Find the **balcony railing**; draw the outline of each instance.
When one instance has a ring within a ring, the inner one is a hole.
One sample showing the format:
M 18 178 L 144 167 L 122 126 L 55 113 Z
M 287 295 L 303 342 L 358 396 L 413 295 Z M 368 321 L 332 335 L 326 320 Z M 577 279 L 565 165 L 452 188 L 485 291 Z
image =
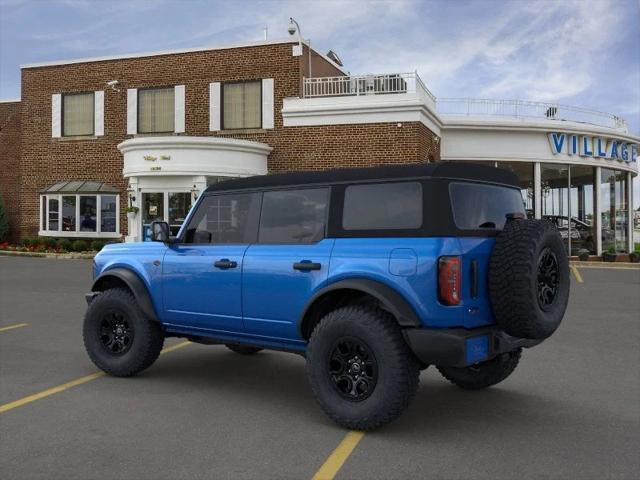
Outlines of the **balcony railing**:
M 410 93 L 425 92 L 435 103 L 435 98 L 426 87 L 416 72 L 409 73 L 377 74 L 350 76 L 304 78 L 304 98 L 321 97 L 350 96 Z
M 594 110 L 560 104 L 517 100 L 500 100 L 457 98 L 438 98 L 437 103 L 437 110 L 439 114 L 450 115 L 475 116 L 496 116 L 529 119 L 540 119 L 564 121 L 571 121 L 627 131 L 627 125 L 625 120 L 615 115 Z

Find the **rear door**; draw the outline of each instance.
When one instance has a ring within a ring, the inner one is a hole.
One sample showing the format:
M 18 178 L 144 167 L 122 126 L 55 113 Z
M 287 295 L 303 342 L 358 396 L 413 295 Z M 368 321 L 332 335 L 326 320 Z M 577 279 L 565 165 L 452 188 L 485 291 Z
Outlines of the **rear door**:
M 493 317 L 489 300 L 488 285 L 489 262 L 495 241 L 495 236 L 504 228 L 507 213 L 516 213 L 525 215 L 525 206 L 519 189 L 495 185 L 452 181 L 449 186 L 453 216 L 457 229 L 469 234 L 458 237 L 462 256 L 462 304 L 466 307 L 465 327 L 471 328 L 493 323 Z
M 260 193 L 230 193 L 226 194 L 209 195 L 202 200 L 187 226 L 181 242 L 171 246 L 164 257 L 163 280 L 164 319 L 168 323 L 194 329 L 239 332 L 244 330 L 242 319 L 242 272 L 244 255 L 250 243 L 256 241 L 259 212 Z
M 247 332 L 257 335 L 299 341 L 297 322 L 304 306 L 313 292 L 327 280 L 329 263 L 334 240 L 325 238 L 328 211 L 329 187 L 321 188 L 287 189 L 264 192 L 258 238 L 258 243 L 250 246 L 244 256 L 242 301 L 244 323 Z

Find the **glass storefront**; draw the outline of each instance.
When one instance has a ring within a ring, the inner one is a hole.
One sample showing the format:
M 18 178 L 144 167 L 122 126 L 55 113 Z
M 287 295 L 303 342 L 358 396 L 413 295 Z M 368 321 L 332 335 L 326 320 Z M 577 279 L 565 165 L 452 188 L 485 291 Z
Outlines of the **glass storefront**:
M 570 196 L 571 228 L 573 233 L 571 239 L 571 251 L 572 255 L 577 255 L 578 251 L 582 249 L 588 250 L 590 254 L 596 255 L 597 251 L 597 236 L 595 222 L 595 191 L 594 187 L 595 181 L 595 168 L 588 166 L 570 165 Z
M 627 177 L 628 173 L 602 168 L 601 173 L 600 198 L 602 247 L 602 252 L 618 252 L 623 253 L 628 251 L 629 211 L 627 185 Z

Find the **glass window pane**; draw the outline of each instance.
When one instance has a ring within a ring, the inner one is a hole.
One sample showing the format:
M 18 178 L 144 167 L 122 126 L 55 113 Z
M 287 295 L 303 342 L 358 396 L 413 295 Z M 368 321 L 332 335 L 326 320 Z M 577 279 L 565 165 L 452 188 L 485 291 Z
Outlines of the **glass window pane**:
M 557 227 L 567 249 L 569 248 L 569 226 L 568 222 L 569 214 L 569 194 L 568 196 L 569 169 L 569 165 L 541 164 L 541 174 L 542 218 L 547 220 Z
M 42 224 L 41 225 L 41 230 L 46 230 L 47 220 L 46 215 L 46 211 L 47 197 L 43 195 L 42 197 L 41 195 L 41 220 Z
M 519 191 L 513 188 L 470 183 L 452 182 L 449 187 L 454 218 L 457 228 L 468 230 L 486 229 L 502 229 L 506 221 L 506 214 L 511 213 L 525 213 L 524 203 Z
M 588 250 L 592 254 L 596 254 L 596 236 L 594 217 L 594 188 L 595 172 L 594 167 L 573 165 L 570 167 L 571 187 L 571 195 L 570 199 L 571 211 L 571 255 L 577 255 L 579 250 L 584 249 Z
M 80 231 L 91 232 L 95 232 L 97 224 L 97 207 L 96 196 L 80 196 Z
M 238 129 L 261 128 L 261 81 L 255 82 L 233 83 L 223 84 L 223 129 Z
M 627 173 L 602 168 L 601 173 L 601 216 L 602 244 L 603 252 L 613 251 L 618 252 L 627 252 L 628 248 L 628 229 L 629 215 L 627 187 Z
M 314 243 L 324 238 L 328 197 L 328 189 L 324 188 L 314 189 L 273 191 L 264 193 L 260 220 L 259 241 L 263 243 Z
M 521 194 L 525 203 L 526 214 L 528 218 L 534 218 L 535 213 L 534 184 L 534 164 L 530 162 L 498 162 L 498 168 L 506 169 L 514 173 L 518 176 L 521 190 Z
M 169 201 L 169 222 L 171 235 L 176 236 L 188 213 L 191 206 L 191 193 L 187 192 L 180 192 L 176 193 L 168 193 Z
M 85 136 L 94 134 L 94 92 L 89 93 L 71 94 L 63 94 L 63 111 L 62 115 L 63 121 L 63 136 Z
M 174 110 L 175 106 L 174 99 L 175 92 L 174 88 L 164 88 L 162 89 L 149 89 L 139 90 L 138 95 L 138 133 L 147 133 L 173 132 L 175 115 Z
M 113 195 L 103 195 L 100 197 L 101 203 L 101 219 L 100 232 L 111 232 L 115 233 L 116 231 L 117 220 L 116 213 L 117 196 Z
M 404 182 L 400 183 L 391 183 L 350 186 L 346 188 L 342 223 L 345 230 L 392 229 L 416 229 L 421 227 L 423 222 L 422 208 L 423 204 L 421 183 L 416 182 Z
M 49 197 L 49 205 L 48 226 L 48 230 L 53 231 L 57 231 L 59 227 L 59 201 L 57 197 Z
M 72 196 L 62 196 L 62 231 L 76 231 L 76 195 Z
M 229 243 L 252 243 L 256 241 L 256 236 L 259 213 L 260 194 L 229 194 L 225 195 L 209 195 L 201 201 L 186 230 L 184 242 L 197 244 L 210 243 L 220 244 Z

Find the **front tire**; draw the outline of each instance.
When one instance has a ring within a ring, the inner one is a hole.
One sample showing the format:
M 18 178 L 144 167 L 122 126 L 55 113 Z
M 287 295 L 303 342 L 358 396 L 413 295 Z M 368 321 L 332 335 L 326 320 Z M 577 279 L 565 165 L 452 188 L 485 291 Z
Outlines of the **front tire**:
M 419 367 L 403 338 L 399 328 L 390 314 L 372 306 L 357 305 L 344 307 L 333 311 L 324 317 L 313 331 L 307 349 L 307 374 L 315 396 L 324 412 L 336 423 L 348 429 L 363 430 L 374 429 L 399 417 L 409 405 L 417 390 L 419 381 Z
M 475 390 L 487 388 L 501 382 L 511 375 L 517 366 L 521 357 L 521 348 L 514 351 L 504 353 L 488 361 L 467 367 L 462 368 L 450 367 L 437 367 L 439 372 L 448 380 L 452 383 L 464 389 Z
M 97 367 L 112 376 L 125 377 L 135 375 L 152 365 L 158 357 L 163 346 L 164 336 L 160 325 L 146 317 L 129 290 L 120 287 L 103 292 L 92 301 L 86 312 L 83 327 L 83 337 L 86 350 L 90 358 Z

